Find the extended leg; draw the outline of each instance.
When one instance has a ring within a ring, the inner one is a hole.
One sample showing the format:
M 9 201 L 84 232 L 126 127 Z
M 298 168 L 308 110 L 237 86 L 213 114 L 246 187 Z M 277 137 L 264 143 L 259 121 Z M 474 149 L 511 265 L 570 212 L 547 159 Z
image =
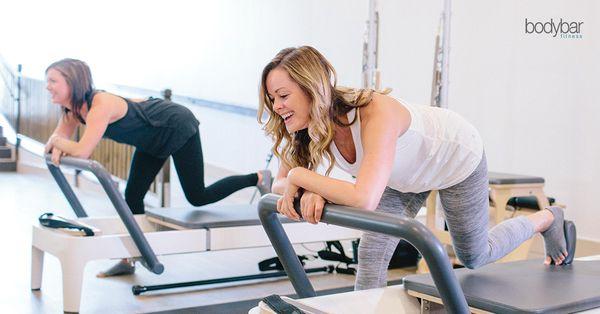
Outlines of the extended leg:
M 191 137 L 182 148 L 173 154 L 173 159 L 183 190 L 188 201 L 195 206 L 199 206 L 216 202 L 243 188 L 255 186 L 258 181 L 258 175 L 255 173 L 246 175 L 230 176 L 218 181 L 207 187 L 205 186 L 204 177 L 204 165 L 202 149 L 199 134 Z

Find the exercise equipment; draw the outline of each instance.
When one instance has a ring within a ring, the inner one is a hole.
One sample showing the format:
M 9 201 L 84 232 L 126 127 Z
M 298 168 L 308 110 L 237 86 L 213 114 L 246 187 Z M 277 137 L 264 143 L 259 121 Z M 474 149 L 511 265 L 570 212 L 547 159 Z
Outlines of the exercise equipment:
M 195 208 L 164 208 L 148 209 L 145 215 L 133 215 L 113 182 L 109 173 L 97 161 L 67 157 L 61 158 L 61 167 L 68 167 L 91 172 L 98 180 L 118 213 L 116 217 L 89 217 L 60 169 L 51 163 L 50 156 L 46 156 L 46 162 L 51 173 L 78 218 L 72 220 L 102 230 L 93 236 L 81 236 L 63 233 L 58 229 L 48 228 L 36 223 L 32 229 L 32 254 L 31 285 L 32 291 L 41 289 L 44 254 L 49 253 L 58 258 L 62 269 L 63 291 L 63 307 L 65 312 L 79 312 L 84 270 L 88 261 L 103 259 L 139 258 L 142 265 L 154 274 L 161 274 L 164 270 L 164 265 L 157 259 L 157 255 L 175 254 L 207 251 L 270 246 L 258 219 L 256 205 L 212 205 Z M 285 228 L 292 236 L 294 243 L 305 243 L 358 238 L 360 233 L 351 229 L 323 225 L 317 230 L 308 224 L 284 219 Z M 213 279 L 201 281 L 153 286 L 133 286 L 132 291 L 137 294 L 147 291 L 191 286 L 195 285 L 284 276 L 284 272 Z M 308 271 L 331 271 L 330 267 L 320 267 Z
M 600 261 L 575 261 L 571 264 L 566 266 L 545 266 L 542 259 L 534 259 L 514 262 L 491 264 L 476 270 L 460 269 L 455 271 L 463 289 L 468 304 L 474 309 L 495 313 L 570 313 L 577 312 L 600 306 Z M 439 296 L 436 288 L 427 274 L 407 276 L 404 280 L 404 288 L 408 290 L 408 294 L 436 303 Z
M 592 313 L 600 313 L 600 285 L 600 256 L 584 260 L 576 260 L 573 264 L 565 266 L 543 265 L 542 260 L 533 260 L 493 264 L 474 270 L 453 270 L 442 245 L 427 227 L 413 219 L 331 204 L 325 205 L 320 222 L 341 226 L 382 233 L 403 238 L 418 249 L 429 267 L 431 274 L 413 275 L 405 277 L 403 285 L 318 297 L 297 260 L 292 258 L 295 254 L 287 235 L 277 217 L 276 206 L 278 196 L 269 193 L 260 200 L 258 209 L 261 221 L 285 269 L 296 292 L 301 299 L 293 301 L 305 306 L 303 310 L 316 313 L 403 313 L 430 312 L 432 303 L 443 303 L 443 310 L 449 313 L 490 312 L 515 313 L 546 313 L 588 311 Z M 250 313 L 270 313 L 262 302 Z

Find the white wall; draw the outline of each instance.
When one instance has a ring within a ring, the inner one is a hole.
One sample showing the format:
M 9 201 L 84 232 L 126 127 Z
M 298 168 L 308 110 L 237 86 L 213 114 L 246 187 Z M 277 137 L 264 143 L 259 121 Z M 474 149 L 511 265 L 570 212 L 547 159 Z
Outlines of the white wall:
M 51 61 L 68 56 L 88 60 L 101 87 L 108 82 L 154 89 L 173 88 L 176 93 L 222 102 L 256 107 L 260 71 L 279 49 L 289 46 L 311 44 L 321 50 L 338 70 L 341 84 L 360 85 L 361 48 L 367 15 L 367 0 L 303 1 L 260 0 L 256 1 L 202 1 L 192 6 L 185 1 L 155 2 L 118 2 L 113 0 L 96 4 L 96 11 L 78 15 L 58 13 L 64 10 L 82 12 L 75 2 L 61 1 L 11 4 L 11 10 L 20 9 L 23 14 L 3 14 L 0 29 L 14 29 L 15 22 L 21 24 L 19 36 L 5 32 L 0 33 L 0 53 L 13 64 L 24 63 L 26 74 L 42 77 L 45 66 Z M 599 86 L 600 56 L 600 4 L 592 0 L 572 1 L 499 1 L 453 1 L 449 107 L 463 115 L 479 129 L 485 142 L 490 170 L 543 176 L 547 179 L 546 192 L 568 206 L 567 217 L 576 221 L 580 236 L 600 240 L 600 229 L 595 228 L 597 201 L 593 199 L 597 189 L 596 178 L 600 173 L 600 146 L 595 137 L 600 135 L 598 98 L 595 92 Z M 381 16 L 381 65 L 383 86 L 394 88 L 393 95 L 411 102 L 428 104 L 430 93 L 434 39 L 442 6 L 442 1 L 380 0 Z M 239 172 L 247 172 L 262 166 L 270 144 L 261 132 L 254 119 L 196 107 L 193 111 L 199 116 L 205 155 L 208 162 Z M 574 40 L 550 38 L 544 35 L 524 34 L 524 18 L 542 21 L 562 18 L 572 21 L 583 21 L 583 39 Z M 14 44 L 6 47 L 6 37 Z
M 160 90 L 170 86 L 179 94 L 216 101 L 256 107 L 259 78 L 263 66 L 280 50 L 288 46 L 314 45 L 338 65 L 342 83 L 352 85 L 360 83 L 362 37 L 366 18 L 367 2 L 359 0 L 321 1 L 317 0 L 295 1 L 256 0 L 250 1 L 223 0 L 215 1 L 130 1 L 108 0 L 91 5 L 86 3 L 66 0 L 46 1 L 24 0 L 1 6 L 7 11 L 0 20 L 2 44 L 0 53 L 13 64 L 23 63 L 25 75 L 42 78 L 47 64 L 65 57 L 81 58 L 91 66 L 97 85 L 112 83 Z
M 600 174 L 600 144 L 595 138 L 600 132 L 600 126 L 596 120 L 600 115 L 600 109 L 597 94 L 600 70 L 600 24 L 600 7 L 595 1 L 526 1 L 509 1 L 498 7 L 497 2 L 455 2 L 453 15 L 451 80 L 449 101 L 450 107 L 467 117 L 480 131 L 484 139 L 490 168 L 499 171 L 543 176 L 546 180 L 546 192 L 568 206 L 566 216 L 576 221 L 579 235 L 600 240 L 600 231 L 597 227 L 599 202 L 593 198 L 598 188 L 597 178 Z M 583 39 L 563 39 L 524 33 L 524 19 L 544 21 L 561 18 L 571 21 L 582 21 Z
M 477 127 L 484 139 L 490 170 L 502 172 L 536 175 L 546 177 L 546 194 L 556 197 L 559 202 L 567 205 L 566 218 L 576 220 L 579 236 L 600 241 L 600 231 L 597 227 L 599 203 L 594 197 L 599 185 L 596 181 L 600 174 L 600 142 L 595 139 L 600 133 L 600 105 L 597 94 L 600 83 L 600 23 L 600 4 L 596 1 L 513 1 L 452 1 L 452 14 L 449 107 L 463 115 Z M 382 66 L 384 86 L 395 87 L 395 95 L 410 101 L 424 103 L 429 103 L 434 39 L 442 1 L 382 1 Z M 550 19 L 582 22 L 583 39 L 563 39 L 534 34 L 524 34 L 524 19 L 546 22 Z

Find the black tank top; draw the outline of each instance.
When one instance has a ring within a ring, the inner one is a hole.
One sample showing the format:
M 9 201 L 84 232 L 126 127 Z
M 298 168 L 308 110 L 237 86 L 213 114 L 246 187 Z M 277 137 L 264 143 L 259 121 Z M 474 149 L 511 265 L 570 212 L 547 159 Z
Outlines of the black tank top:
M 198 133 L 198 121 L 189 109 L 181 105 L 165 100 L 157 98 L 152 98 L 139 102 L 135 102 L 123 97 L 126 102 L 128 107 L 126 115 L 120 119 L 108 125 L 103 137 L 108 138 L 120 143 L 131 145 L 142 151 L 159 158 L 166 158 L 184 145 L 190 138 Z M 91 100 L 88 104 L 92 104 Z

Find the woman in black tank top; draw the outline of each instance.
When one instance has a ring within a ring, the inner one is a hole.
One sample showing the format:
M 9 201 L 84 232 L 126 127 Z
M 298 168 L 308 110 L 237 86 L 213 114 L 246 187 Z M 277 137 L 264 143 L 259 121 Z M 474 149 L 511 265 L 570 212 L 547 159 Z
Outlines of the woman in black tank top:
M 125 199 L 134 214 L 144 214 L 143 199 L 153 180 L 169 156 L 173 156 L 174 163 L 187 200 L 195 207 L 215 202 L 245 187 L 257 186 L 263 194 L 270 190 L 271 174 L 266 170 L 246 175 L 227 177 L 209 186 L 205 186 L 204 177 L 203 158 L 198 126 L 199 122 L 188 108 L 166 100 L 154 98 L 141 101 L 132 100 L 94 89 L 89 67 L 82 61 L 71 59 L 64 59 L 51 64 L 46 70 L 47 88 L 51 95 L 53 103 L 59 104 L 64 110 L 63 116 L 45 148 L 46 153 L 52 153 L 52 161 L 58 165 L 60 156 L 67 155 L 82 158 L 88 158 L 102 137 L 107 138 L 136 147 L 125 192 Z M 86 129 L 80 141 L 76 142 L 69 140 L 79 123 L 86 125 Z
M 136 147 L 132 160 L 125 193 L 126 202 L 134 214 L 144 214 L 143 199 L 151 184 L 169 156 L 173 156 L 174 164 L 187 200 L 195 207 L 216 202 L 237 191 L 246 187 L 257 186 L 261 194 L 270 192 L 271 174 L 267 169 L 251 174 L 227 177 L 209 186 L 205 186 L 203 157 L 197 120 L 189 109 L 169 101 L 151 98 L 143 101 L 135 101 L 94 89 L 89 67 L 82 61 L 71 59 L 63 59 L 52 64 L 46 69 L 47 89 L 51 95 L 53 103 L 59 104 L 64 109 L 64 114 L 46 145 L 45 152 L 52 154 L 52 161 L 58 165 L 60 157 L 65 155 L 88 159 L 96 146 L 103 137 Z M 132 274 L 136 269 L 133 261 L 123 260 L 106 271 L 98 274 L 99 277 Z M 87 125 L 80 142 L 75 142 L 70 139 L 79 123 Z

